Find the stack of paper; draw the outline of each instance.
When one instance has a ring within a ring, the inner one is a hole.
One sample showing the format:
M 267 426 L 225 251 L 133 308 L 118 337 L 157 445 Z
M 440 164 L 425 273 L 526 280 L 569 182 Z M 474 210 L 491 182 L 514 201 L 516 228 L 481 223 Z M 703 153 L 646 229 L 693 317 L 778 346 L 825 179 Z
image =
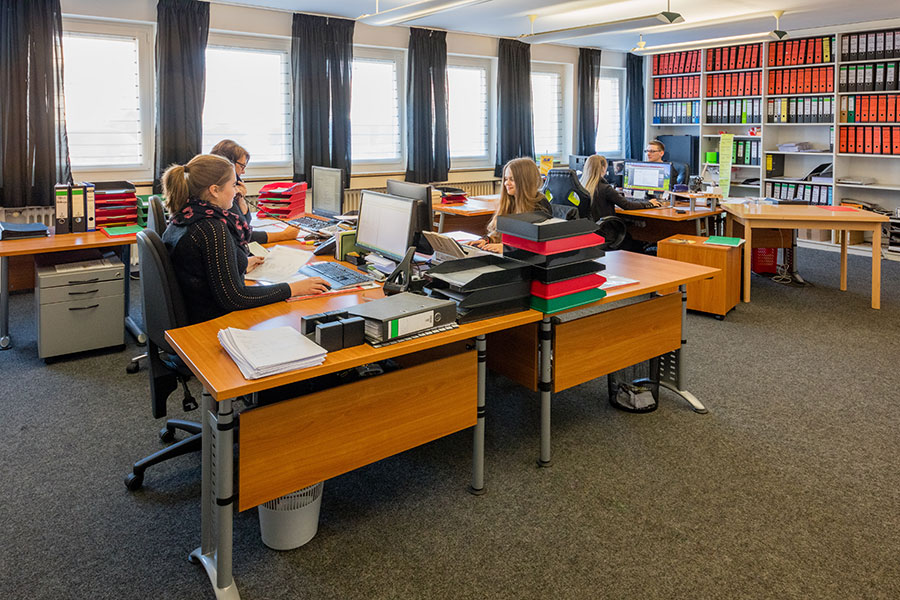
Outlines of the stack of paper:
M 255 379 L 289 371 L 320 365 L 326 357 L 326 350 L 301 334 L 296 329 L 287 326 L 266 330 L 245 330 L 233 328 L 222 329 L 218 333 L 218 338 L 223 347 L 235 362 L 245 378 Z
M 312 252 L 297 249 L 280 244 L 265 254 L 263 263 L 245 275 L 246 280 L 263 281 L 273 283 L 283 282 L 293 278 L 298 272 L 313 256 Z

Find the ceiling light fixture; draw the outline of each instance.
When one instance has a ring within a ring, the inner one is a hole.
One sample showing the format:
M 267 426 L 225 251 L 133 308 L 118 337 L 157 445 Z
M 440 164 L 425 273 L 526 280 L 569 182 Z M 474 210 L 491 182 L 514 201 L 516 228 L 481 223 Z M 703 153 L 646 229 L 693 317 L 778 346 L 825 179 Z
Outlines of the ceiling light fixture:
M 602 34 L 638 29 L 666 24 L 671 24 L 684 22 L 684 18 L 679 13 L 671 12 L 670 0 L 667 0 L 667 10 L 655 14 L 609 22 L 561 29 L 537 33 L 519 35 L 520 40 L 534 44 L 549 43 Z
M 639 41 L 635 47 L 631 49 L 631 52 L 637 52 L 642 51 L 646 48 L 646 43 L 643 39 L 642 33 L 641 35 L 640 33 Z
M 358 22 L 376 26 L 386 26 L 395 25 L 422 18 L 438 13 L 458 8 L 484 3 L 491 0 L 419 0 L 408 4 L 383 11 L 379 11 L 378 0 L 376 0 L 375 13 L 365 14 L 357 18 Z
M 772 39 L 783 40 L 790 36 L 787 32 L 779 29 L 779 20 L 784 11 L 776 11 L 772 14 L 776 19 L 776 29 L 772 31 L 736 35 L 704 40 L 699 42 L 695 41 L 680 42 L 650 46 L 643 45 L 639 42 L 638 47 L 632 48 L 631 52 L 640 52 L 646 55 L 658 54 L 682 48 L 689 49 L 700 49 L 725 45 L 736 42 L 747 43 Z

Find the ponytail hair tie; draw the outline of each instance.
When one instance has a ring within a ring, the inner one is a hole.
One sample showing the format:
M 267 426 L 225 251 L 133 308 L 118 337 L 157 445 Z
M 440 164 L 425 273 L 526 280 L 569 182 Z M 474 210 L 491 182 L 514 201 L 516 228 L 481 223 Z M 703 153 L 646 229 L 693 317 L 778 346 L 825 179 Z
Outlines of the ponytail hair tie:
M 189 168 L 186 164 L 184 167 L 183 165 L 183 170 L 185 174 L 189 174 Z

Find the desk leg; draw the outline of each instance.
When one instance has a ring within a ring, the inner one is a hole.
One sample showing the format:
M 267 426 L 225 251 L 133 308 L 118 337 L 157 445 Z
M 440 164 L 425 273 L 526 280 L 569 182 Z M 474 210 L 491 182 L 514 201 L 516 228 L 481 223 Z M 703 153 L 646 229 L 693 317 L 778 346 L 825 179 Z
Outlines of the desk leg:
M 703 236 L 703 227 L 700 222 L 704 220 L 704 218 L 699 218 L 694 220 L 695 222 L 695 232 L 696 236 L 700 237 Z
M 725 236 L 729 237 L 733 237 L 733 218 L 728 214 L 725 221 Z
M 476 339 L 477 367 L 477 421 L 473 434 L 473 452 L 472 481 L 468 491 L 474 495 L 481 495 L 485 493 L 484 482 L 485 425 L 485 394 L 486 372 L 486 335 L 478 335 Z
M 541 322 L 539 331 L 540 361 L 540 379 L 538 385 L 541 401 L 541 426 L 539 467 L 551 467 L 551 401 L 552 379 L 552 364 L 551 360 L 552 346 L 552 326 L 549 317 L 545 315 Z
M 9 295 L 8 272 L 8 257 L 3 255 L 0 259 L 0 350 L 6 350 L 11 348 L 11 339 L 9 333 Z
M 440 212 L 439 214 L 438 229 L 438 233 L 443 233 L 444 228 L 445 214 L 444 212 Z
M 194 550 L 190 555 L 191 562 L 200 562 L 207 572 L 218 600 L 241 600 L 232 574 L 233 508 L 233 422 L 232 401 L 227 399 L 217 403 L 205 390 L 202 399 L 203 429 L 202 444 L 201 523 L 201 547 Z
M 848 230 L 841 230 L 841 250 L 840 273 L 840 291 L 847 291 L 847 260 L 848 238 Z
M 118 247 L 118 253 L 124 265 L 125 280 L 124 281 L 124 302 L 125 324 L 126 328 L 140 345 L 146 344 L 147 336 L 143 331 L 130 316 L 130 270 L 131 244 Z
M 688 402 L 696 413 L 705 414 L 709 412 L 700 401 L 691 393 L 684 389 L 686 387 L 684 362 L 686 341 L 685 336 L 687 295 L 685 285 L 678 286 L 682 296 L 681 335 L 681 346 L 674 351 L 661 356 L 651 362 L 651 377 L 656 377 L 656 382 L 649 379 L 643 379 L 636 382 L 642 384 L 652 384 L 656 383 L 680 396 Z
M 873 229 L 872 234 L 872 292 L 871 305 L 873 309 L 880 309 L 880 293 L 881 271 L 881 255 L 882 233 L 880 225 L 876 223 Z
M 795 228 L 792 232 L 791 258 L 790 262 L 791 276 L 793 282 L 803 285 L 807 284 L 800 274 L 797 267 L 798 259 L 798 233 Z
M 751 262 L 752 264 L 752 228 L 749 221 L 744 223 L 744 231 L 745 241 L 744 245 L 743 278 L 743 302 L 750 302 Z

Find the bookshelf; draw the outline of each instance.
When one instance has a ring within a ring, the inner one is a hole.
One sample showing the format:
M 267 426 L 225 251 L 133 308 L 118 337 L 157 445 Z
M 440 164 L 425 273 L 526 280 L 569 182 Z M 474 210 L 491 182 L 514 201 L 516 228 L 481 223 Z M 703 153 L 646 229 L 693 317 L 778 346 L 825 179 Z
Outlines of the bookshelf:
M 675 123 L 652 122 L 652 109 L 648 114 L 647 135 L 649 140 L 659 135 L 690 135 L 699 137 L 699 151 L 692 164 L 707 180 L 718 179 L 718 158 L 706 154 L 717 151 L 722 132 L 734 134 L 735 147 L 742 141 L 759 144 L 760 165 L 732 164 L 732 196 L 768 197 L 783 189 L 789 194 L 818 194 L 818 202 L 837 204 L 856 201 L 879 205 L 894 213 L 900 206 L 900 26 L 889 28 L 821 34 L 801 38 L 700 50 L 699 68 L 689 73 L 700 78 L 699 97 L 691 97 L 691 122 Z M 822 163 L 833 163 L 833 180 L 796 182 Z M 816 152 L 779 150 L 779 145 L 802 141 L 811 143 Z M 850 131 L 863 137 L 860 147 L 849 148 Z M 833 247 L 837 237 L 817 245 Z M 675 59 L 653 56 L 661 64 Z M 841 183 L 842 178 L 871 183 Z M 871 144 L 866 145 L 866 134 L 870 130 Z M 900 260 L 900 253 L 894 252 L 891 257 Z M 700 115 L 695 113 L 699 101 Z M 652 99 L 647 104 L 663 101 Z M 760 102 L 756 111 L 753 102 Z M 878 145 L 874 139 L 880 133 Z

